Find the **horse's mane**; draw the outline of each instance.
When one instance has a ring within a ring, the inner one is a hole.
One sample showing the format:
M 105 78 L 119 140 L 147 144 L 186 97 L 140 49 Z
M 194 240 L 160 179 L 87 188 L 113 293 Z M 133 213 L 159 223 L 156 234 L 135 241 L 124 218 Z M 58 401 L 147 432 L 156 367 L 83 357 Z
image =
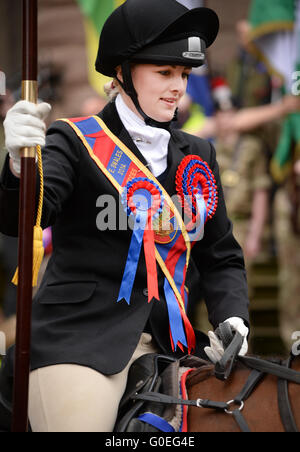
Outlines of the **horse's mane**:
M 198 368 L 196 368 L 188 375 L 186 383 L 187 387 L 189 387 L 193 386 L 198 383 L 205 380 L 210 377 L 214 375 L 214 371 L 215 367 L 214 364 L 211 363 L 207 361 L 208 362 L 202 365 Z

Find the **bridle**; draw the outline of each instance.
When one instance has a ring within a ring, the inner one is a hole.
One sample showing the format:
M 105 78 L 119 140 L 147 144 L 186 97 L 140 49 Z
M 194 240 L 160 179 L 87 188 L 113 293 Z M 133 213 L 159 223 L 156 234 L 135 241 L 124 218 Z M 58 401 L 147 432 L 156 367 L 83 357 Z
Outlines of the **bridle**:
M 242 431 L 250 431 L 250 430 L 242 414 L 245 402 L 250 396 L 257 385 L 261 382 L 265 375 L 270 374 L 278 377 L 277 389 L 279 410 L 281 419 L 286 432 L 299 432 L 298 428 L 295 421 L 290 402 L 288 391 L 288 381 L 300 384 L 300 373 L 290 368 L 294 357 L 292 353 L 287 360 L 265 360 L 260 358 L 249 356 L 238 356 L 238 354 L 243 342 L 242 336 L 238 333 L 233 334 L 231 329 L 228 323 L 222 323 L 216 331 L 226 348 L 223 357 L 215 366 L 215 376 L 222 380 L 226 380 L 231 373 L 235 362 L 239 361 L 252 370 L 245 385 L 242 390 L 235 399 L 229 402 L 238 406 L 235 410 L 225 412 L 234 416 Z
M 148 392 L 134 395 L 133 399 L 165 404 L 185 405 L 222 411 L 228 415 L 233 416 L 242 432 L 251 432 L 251 431 L 243 415 L 243 411 L 246 401 L 250 397 L 254 390 L 267 374 L 273 375 L 278 377 L 278 400 L 280 416 L 286 432 L 299 432 L 292 410 L 289 398 L 288 389 L 288 382 L 293 382 L 300 385 L 300 372 L 291 369 L 291 364 L 294 357 L 292 354 L 287 361 L 275 360 L 267 360 L 251 356 L 237 356 L 240 350 L 243 342 L 243 337 L 237 332 L 233 333 L 229 324 L 226 322 L 220 325 L 216 332 L 225 346 L 225 352 L 222 358 L 215 366 L 215 377 L 221 380 L 227 380 L 238 361 L 251 369 L 248 379 L 241 390 L 234 399 L 224 402 L 218 402 L 206 399 L 188 400 L 181 399 L 160 393 Z

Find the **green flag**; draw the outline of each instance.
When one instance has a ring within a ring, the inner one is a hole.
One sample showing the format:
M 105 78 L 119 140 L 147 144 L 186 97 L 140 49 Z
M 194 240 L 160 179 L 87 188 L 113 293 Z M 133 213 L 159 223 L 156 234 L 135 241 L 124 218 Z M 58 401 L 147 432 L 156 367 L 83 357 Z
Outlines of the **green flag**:
M 250 9 L 250 18 L 249 18 L 255 33 L 259 35 L 269 32 L 288 30 L 292 30 L 295 19 L 295 0 L 253 0 Z
M 123 0 L 76 0 L 84 17 L 85 28 L 88 65 L 89 80 L 91 85 L 100 95 L 104 96 L 104 92 L 103 88 L 108 79 L 108 78 L 97 73 L 95 69 L 95 64 L 101 30 L 106 20 L 113 11 L 125 1 Z
M 99 34 L 102 28 L 105 21 L 108 17 L 113 11 L 116 6 L 118 6 L 116 0 L 77 0 L 78 3 L 85 17 L 89 18 L 92 23 Z
M 251 5 L 249 19 L 252 28 L 251 37 L 251 49 L 257 58 L 264 62 L 270 73 L 275 74 L 281 78 L 283 85 L 283 94 L 290 93 L 299 95 L 300 93 L 295 91 L 295 75 L 300 68 L 300 0 L 253 0 Z M 300 147 L 300 113 L 293 113 L 284 120 L 281 137 L 273 158 L 271 164 L 272 175 L 277 182 L 282 182 L 289 173 L 291 167 L 293 152 L 299 153 Z

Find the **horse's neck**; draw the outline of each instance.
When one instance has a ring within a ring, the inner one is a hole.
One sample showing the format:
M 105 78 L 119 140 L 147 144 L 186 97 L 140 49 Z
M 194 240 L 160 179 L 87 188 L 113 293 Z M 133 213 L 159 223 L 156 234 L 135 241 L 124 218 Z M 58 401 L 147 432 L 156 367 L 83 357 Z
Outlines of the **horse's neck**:
M 300 355 L 299 355 L 295 357 L 292 362 L 292 368 L 297 371 L 300 372 Z

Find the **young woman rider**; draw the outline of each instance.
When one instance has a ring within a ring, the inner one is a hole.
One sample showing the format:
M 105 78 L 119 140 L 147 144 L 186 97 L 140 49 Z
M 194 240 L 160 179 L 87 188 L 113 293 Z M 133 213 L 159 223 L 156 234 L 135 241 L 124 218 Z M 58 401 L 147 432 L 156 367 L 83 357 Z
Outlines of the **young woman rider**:
M 172 124 L 180 100 L 185 92 L 190 69 L 204 64 L 206 48 L 216 39 L 219 25 L 217 15 L 211 9 L 201 8 L 189 10 L 174 0 L 128 0 L 107 19 L 101 34 L 96 70 L 114 79 L 111 87 L 118 95 L 97 116 L 56 121 L 50 127 L 45 138 L 44 120 L 49 110 L 48 104 L 33 105 L 23 101 L 17 103 L 8 113 L 5 121 L 6 145 L 9 154 L 1 180 L 0 202 L 1 210 L 0 228 L 5 234 L 17 235 L 18 183 L 21 146 L 43 145 L 44 189 L 42 228 L 52 226 L 53 253 L 33 304 L 29 418 L 33 431 L 111 431 L 115 424 L 119 403 L 126 386 L 128 370 L 134 360 L 146 353 L 161 352 L 177 356 L 192 352 L 204 357 L 204 346 L 209 357 L 215 361 L 222 355 L 222 345 L 211 332 L 209 342 L 203 334 L 194 331 L 186 315 L 187 301 L 185 282 L 191 260 L 198 268 L 211 322 L 214 328 L 226 320 L 246 338 L 241 353 L 246 353 L 249 316 L 246 278 L 242 251 L 232 235 L 232 226 L 227 217 L 214 149 L 210 143 L 175 129 Z M 116 225 L 122 224 L 122 217 L 131 219 L 133 227 L 99 227 L 99 214 L 105 210 L 100 198 L 107 194 L 116 202 Z

